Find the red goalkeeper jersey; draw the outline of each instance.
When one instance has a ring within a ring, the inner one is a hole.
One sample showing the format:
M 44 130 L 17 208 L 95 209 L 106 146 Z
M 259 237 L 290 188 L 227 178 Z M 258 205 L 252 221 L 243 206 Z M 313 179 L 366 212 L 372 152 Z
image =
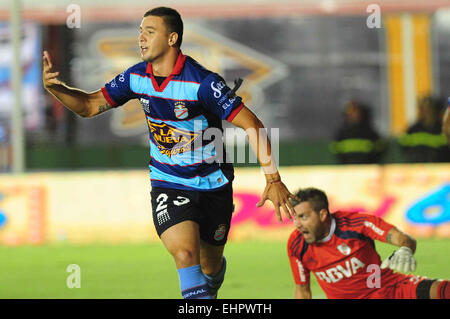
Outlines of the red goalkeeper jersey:
M 329 235 L 319 242 L 308 244 L 298 230 L 294 230 L 290 236 L 288 243 L 288 254 L 295 282 L 299 284 L 309 283 L 311 271 L 316 277 L 318 282 L 328 298 L 350 299 L 363 298 L 379 298 L 382 291 L 369 282 L 373 282 L 369 276 L 375 275 L 374 265 L 381 266 L 381 259 L 375 249 L 374 239 L 385 242 L 387 233 L 394 226 L 379 218 L 368 214 L 341 212 L 332 213 L 332 221 Z M 389 269 L 381 269 L 380 273 L 381 277 L 381 288 L 390 286 L 394 283 L 404 279 L 404 275 L 398 274 Z

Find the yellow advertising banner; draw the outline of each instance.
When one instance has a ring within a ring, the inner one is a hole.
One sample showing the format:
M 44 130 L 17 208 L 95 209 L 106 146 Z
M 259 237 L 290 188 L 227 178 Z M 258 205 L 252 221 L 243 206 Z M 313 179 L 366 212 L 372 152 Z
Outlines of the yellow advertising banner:
M 107 242 L 112 243 L 154 241 L 158 240 L 152 219 L 148 170 L 131 171 L 31 173 L 17 176 L 0 175 L 0 245 L 42 244 L 63 242 L 76 243 Z M 378 165 L 287 167 L 280 170 L 284 182 L 292 192 L 304 187 L 316 187 L 325 191 L 329 198 L 331 212 L 339 210 L 366 212 L 382 218 L 414 236 L 423 237 L 435 236 L 450 237 L 450 164 L 416 164 L 412 165 Z M 256 207 L 265 186 L 264 176 L 259 169 L 235 169 L 234 198 L 235 206 L 229 240 L 263 239 L 268 240 L 286 240 L 294 226 L 283 213 L 284 222 L 280 223 L 276 217 L 272 204 L 268 202 L 261 208 Z

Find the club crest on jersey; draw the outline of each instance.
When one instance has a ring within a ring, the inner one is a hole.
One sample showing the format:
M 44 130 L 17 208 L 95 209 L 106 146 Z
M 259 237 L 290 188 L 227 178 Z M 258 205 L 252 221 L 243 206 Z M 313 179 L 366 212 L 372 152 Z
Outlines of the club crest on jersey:
M 181 101 L 177 101 L 174 106 L 174 110 L 175 116 L 179 119 L 184 119 L 188 117 L 188 110 L 186 107 L 185 103 Z
M 169 125 L 165 123 L 154 123 L 147 119 L 150 130 L 151 133 L 160 153 L 169 156 L 175 155 L 190 151 L 192 147 L 192 144 L 196 138 L 201 134 L 183 130 Z
M 214 238 L 217 242 L 218 241 L 222 240 L 225 236 L 227 229 L 227 225 L 225 224 L 221 224 L 215 232 L 214 234 Z
M 351 252 L 351 248 L 345 244 L 340 244 L 342 245 L 338 245 L 337 248 L 343 255 L 349 255 Z

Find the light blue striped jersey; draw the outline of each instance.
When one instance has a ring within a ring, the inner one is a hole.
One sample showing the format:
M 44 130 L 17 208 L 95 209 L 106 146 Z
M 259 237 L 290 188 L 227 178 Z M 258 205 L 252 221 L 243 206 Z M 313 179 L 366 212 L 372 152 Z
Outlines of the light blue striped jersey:
M 150 158 L 149 168 L 152 187 L 161 187 L 190 190 L 208 191 L 220 188 L 233 181 L 234 175 L 232 164 L 225 161 L 225 150 L 221 135 L 222 131 L 222 120 L 231 121 L 243 106 L 242 99 L 238 96 L 229 96 L 230 90 L 222 77 L 204 68 L 193 59 L 180 51 L 178 58 L 171 75 L 159 86 L 152 72 L 152 65 L 147 62 L 138 63 L 117 76 L 102 88 L 103 95 L 112 106 L 116 107 L 122 105 L 131 99 L 139 99 L 145 113 L 149 130 Z

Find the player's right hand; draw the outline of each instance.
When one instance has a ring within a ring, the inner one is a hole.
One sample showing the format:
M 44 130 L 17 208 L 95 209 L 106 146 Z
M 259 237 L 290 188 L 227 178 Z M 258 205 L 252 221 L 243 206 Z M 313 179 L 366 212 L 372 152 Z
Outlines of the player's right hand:
M 277 217 L 280 223 L 283 221 L 281 215 L 280 207 L 284 211 L 285 215 L 292 221 L 292 217 L 294 214 L 294 208 L 289 199 L 290 198 L 300 201 L 298 197 L 290 193 L 290 192 L 280 178 L 276 183 L 272 183 L 268 182 L 262 195 L 260 202 L 255 206 L 259 207 L 263 206 L 267 199 L 273 203 Z
M 62 82 L 58 79 L 59 73 L 60 72 L 51 72 L 52 70 L 52 62 L 51 64 L 50 56 L 47 51 L 43 51 L 43 71 L 42 76 L 44 88 L 48 89 L 52 87 L 53 86 L 62 84 Z
M 416 268 L 416 262 L 411 249 L 405 246 L 402 246 L 397 250 L 381 264 L 381 270 L 388 267 L 395 271 L 399 271 L 405 273 L 410 272 L 414 272 Z

